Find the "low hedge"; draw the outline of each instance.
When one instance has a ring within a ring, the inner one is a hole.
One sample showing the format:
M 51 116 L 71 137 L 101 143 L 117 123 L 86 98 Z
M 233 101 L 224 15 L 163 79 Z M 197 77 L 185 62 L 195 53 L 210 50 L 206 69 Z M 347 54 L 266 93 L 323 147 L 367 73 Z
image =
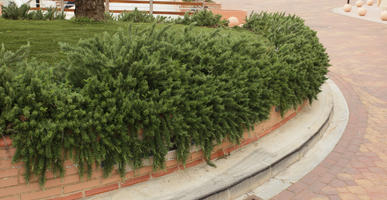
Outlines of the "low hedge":
M 208 10 L 204 9 L 206 10 L 200 10 L 190 14 L 190 13 L 187 12 L 184 16 L 185 17 L 175 19 L 173 22 L 177 24 L 183 24 L 187 25 L 194 24 L 198 26 L 219 27 L 227 27 L 229 23 L 229 21 L 224 19 L 220 19 L 222 18 L 222 16 L 218 14 L 214 14 L 212 11 Z
M 271 86 L 275 91 L 273 94 L 276 101 L 274 105 L 278 106 L 282 113 L 286 110 L 301 103 L 307 98 L 311 103 L 320 91 L 320 86 L 325 82 L 329 64 L 329 59 L 325 49 L 317 37 L 317 33 L 304 24 L 304 20 L 298 16 L 292 15 L 287 15 L 284 13 L 272 13 L 263 12 L 259 13 L 252 13 L 247 19 L 243 27 L 260 35 L 264 35 L 270 42 L 273 48 L 270 55 L 272 62 L 272 70 L 273 70 Z
M 9 6 L 2 6 L 2 13 L 1 17 L 6 19 L 19 20 L 64 20 L 65 18 L 65 13 L 63 12 L 58 12 L 58 10 L 54 7 L 47 8 L 47 10 L 45 11 L 39 10 L 33 11 L 29 10 L 31 9 L 29 5 L 27 4 L 23 4 L 19 7 L 15 2 L 11 1 L 8 5 Z
M 214 146 L 220 143 L 226 138 L 237 144 L 244 130 L 252 128 L 254 124 L 267 119 L 272 106 L 277 106 L 283 112 L 298 105 L 306 99 L 314 99 L 318 93 L 327 73 L 328 59 L 324 49 L 319 42 L 314 32 L 304 25 L 302 20 L 296 17 L 273 14 L 252 14 L 244 27 L 256 33 L 246 31 L 238 37 L 220 33 L 218 29 L 210 33 L 206 32 L 198 33 L 187 27 L 183 30 L 153 27 L 146 30 L 139 30 L 131 26 L 128 30 L 122 30 L 114 34 L 105 34 L 81 41 L 76 45 L 61 44 L 62 49 L 68 58 L 53 67 L 34 61 L 26 62 L 25 58 L 16 56 L 10 52 L 0 51 L 0 130 L 11 135 L 16 151 L 13 161 L 24 161 L 26 168 L 26 181 L 32 174 L 39 175 L 40 184 L 44 184 L 46 171 L 50 170 L 55 173 L 64 174 L 63 162 L 70 157 L 78 164 L 81 176 L 85 171 L 90 175 L 94 166 L 102 166 L 106 176 L 117 166 L 122 176 L 125 172 L 125 166 L 140 167 L 143 159 L 152 156 L 154 168 L 163 168 L 168 150 L 176 148 L 178 160 L 184 163 L 192 145 L 200 145 L 208 161 Z M 276 32 L 266 39 L 266 33 L 281 27 L 285 30 Z M 12 70 L 17 65 L 22 66 L 23 72 L 19 73 Z

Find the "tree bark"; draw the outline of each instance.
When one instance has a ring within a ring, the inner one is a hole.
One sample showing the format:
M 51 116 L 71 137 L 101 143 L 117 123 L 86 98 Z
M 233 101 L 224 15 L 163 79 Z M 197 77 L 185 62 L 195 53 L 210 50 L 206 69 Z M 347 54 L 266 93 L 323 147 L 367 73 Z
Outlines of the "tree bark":
M 82 17 L 86 17 L 99 21 L 104 20 L 104 13 L 105 11 L 104 0 L 75 0 L 75 12 L 74 10 L 75 15 L 77 18 Z

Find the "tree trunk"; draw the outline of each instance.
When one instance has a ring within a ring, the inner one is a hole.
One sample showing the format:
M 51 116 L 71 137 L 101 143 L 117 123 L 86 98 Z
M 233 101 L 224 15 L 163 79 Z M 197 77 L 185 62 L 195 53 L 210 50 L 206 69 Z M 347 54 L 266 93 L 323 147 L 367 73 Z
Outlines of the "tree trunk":
M 74 10 L 75 15 L 77 18 L 82 17 L 86 17 L 99 21 L 104 20 L 104 13 L 105 11 L 104 0 L 75 0 L 75 12 Z

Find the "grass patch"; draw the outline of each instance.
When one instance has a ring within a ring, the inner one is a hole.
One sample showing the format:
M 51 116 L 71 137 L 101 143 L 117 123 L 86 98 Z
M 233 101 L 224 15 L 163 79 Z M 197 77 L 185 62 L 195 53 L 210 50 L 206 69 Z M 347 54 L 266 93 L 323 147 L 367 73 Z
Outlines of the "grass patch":
M 0 40 L 8 50 L 15 51 L 23 45 L 25 45 L 29 42 L 31 46 L 31 56 L 36 58 L 40 61 L 45 61 L 49 63 L 54 63 L 66 56 L 60 52 L 59 42 L 63 42 L 71 44 L 76 44 L 81 39 L 89 38 L 101 33 L 106 32 L 112 33 L 116 32 L 121 28 L 127 28 L 130 23 L 124 22 L 90 23 L 75 23 L 71 21 L 41 21 L 19 20 L 10 20 L 0 19 Z M 237 31 L 230 29 L 223 29 L 221 33 L 235 35 L 248 34 L 252 35 L 254 34 L 241 30 Z M 195 27 L 194 31 L 210 32 L 214 29 L 201 27 Z M 134 24 L 134 26 L 144 28 L 151 26 L 151 24 L 143 24 Z M 184 25 L 173 25 L 172 29 L 179 29 L 183 30 Z M 157 29 L 166 26 L 162 24 L 157 26 Z

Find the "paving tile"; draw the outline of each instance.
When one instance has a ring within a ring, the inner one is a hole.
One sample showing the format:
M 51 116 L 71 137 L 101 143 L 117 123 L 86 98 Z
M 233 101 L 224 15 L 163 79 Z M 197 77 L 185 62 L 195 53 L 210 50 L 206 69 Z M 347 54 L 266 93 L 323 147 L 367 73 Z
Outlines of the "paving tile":
M 339 195 L 342 200 L 356 200 L 360 199 L 354 194 L 350 193 L 343 193 L 339 194 Z
M 330 9 L 342 6 L 340 2 L 333 0 L 318 1 L 300 0 L 296 1 L 282 0 L 271 1 L 259 0 L 219 0 L 224 9 L 244 9 L 248 11 L 256 10 L 283 11 L 296 14 L 306 19 L 306 23 L 318 32 L 318 36 L 330 55 L 332 67 L 330 69 L 329 77 L 334 80 L 341 90 L 346 98 L 350 112 L 350 118 L 343 136 L 331 154 L 314 170 L 295 184 L 289 187 L 286 193 L 291 191 L 297 195 L 292 199 L 305 199 L 318 198 L 317 193 L 332 200 L 381 199 L 387 199 L 387 187 L 387 142 L 386 138 L 387 128 L 387 57 L 384 50 L 387 43 L 387 25 L 375 23 L 343 16 L 332 14 Z
M 330 200 L 341 200 L 341 198 L 337 195 L 330 195 L 328 196 Z
M 299 193 L 304 190 L 307 186 L 308 185 L 301 183 L 303 182 L 298 182 L 290 186 L 287 190 L 295 194 Z
M 280 192 L 282 193 L 278 195 L 274 198 L 277 200 L 287 200 L 292 199 L 295 195 L 295 194 L 289 191 L 285 190 L 286 191 Z
M 323 194 L 329 196 L 329 195 L 333 195 L 337 194 L 337 192 L 336 188 L 333 187 L 328 185 L 326 185 L 321 189 L 322 193 Z

